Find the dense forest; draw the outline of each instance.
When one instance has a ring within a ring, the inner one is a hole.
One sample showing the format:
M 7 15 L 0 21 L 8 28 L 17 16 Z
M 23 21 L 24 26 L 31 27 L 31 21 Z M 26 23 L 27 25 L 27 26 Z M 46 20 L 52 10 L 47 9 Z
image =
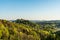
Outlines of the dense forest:
M 11 21 L 12 20 L 4 20 L 0 19 L 0 40 L 60 40 L 60 31 L 57 29 L 59 29 L 58 25 L 59 27 L 60 23 L 51 22 L 49 23 L 50 22 L 45 23 L 47 22 L 33 22 L 29 20 L 19 19 Z

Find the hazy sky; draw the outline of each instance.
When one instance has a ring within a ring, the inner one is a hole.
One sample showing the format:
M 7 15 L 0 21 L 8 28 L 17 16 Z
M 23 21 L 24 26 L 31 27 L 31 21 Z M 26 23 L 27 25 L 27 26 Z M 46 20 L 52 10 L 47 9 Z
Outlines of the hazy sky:
M 0 0 L 0 19 L 16 19 L 20 18 L 34 20 L 60 20 L 60 1 L 58 0 Z

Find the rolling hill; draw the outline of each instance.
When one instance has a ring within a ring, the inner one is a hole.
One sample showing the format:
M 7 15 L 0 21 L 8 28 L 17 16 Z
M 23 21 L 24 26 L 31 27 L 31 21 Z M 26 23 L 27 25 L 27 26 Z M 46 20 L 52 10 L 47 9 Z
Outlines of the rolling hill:
M 45 23 L 45 27 L 43 27 L 40 25 L 36 23 L 29 21 L 30 20 L 18 19 L 13 21 L 5 20 L 0 19 L 0 40 L 59 40 L 59 38 L 58 38 L 56 33 L 54 33 L 55 29 L 55 27 L 50 27 L 53 25 L 46 25 Z

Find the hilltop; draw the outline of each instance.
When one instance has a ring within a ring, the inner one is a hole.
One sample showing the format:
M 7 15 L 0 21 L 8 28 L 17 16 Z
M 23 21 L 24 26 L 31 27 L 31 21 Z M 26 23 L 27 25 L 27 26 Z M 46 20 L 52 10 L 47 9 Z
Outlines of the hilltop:
M 55 36 L 58 36 L 54 33 L 55 27 L 49 27 L 52 25 L 45 25 L 45 27 L 43 27 L 40 25 L 36 23 L 29 21 L 30 20 L 18 19 L 13 21 L 5 20 L 1 20 L 0 18 L 0 39 L 5 40 L 53 40 L 57 39 L 55 40 L 59 39 L 58 40 L 60 39 Z

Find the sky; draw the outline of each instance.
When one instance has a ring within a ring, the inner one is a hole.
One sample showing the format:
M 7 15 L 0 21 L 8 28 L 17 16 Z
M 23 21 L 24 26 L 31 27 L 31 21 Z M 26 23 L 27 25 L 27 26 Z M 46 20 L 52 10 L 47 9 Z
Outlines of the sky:
M 60 20 L 60 0 L 0 0 L 0 19 L 6 19 L 10 20 L 17 19 L 21 19 L 22 17 L 22 19 L 35 20 Z

